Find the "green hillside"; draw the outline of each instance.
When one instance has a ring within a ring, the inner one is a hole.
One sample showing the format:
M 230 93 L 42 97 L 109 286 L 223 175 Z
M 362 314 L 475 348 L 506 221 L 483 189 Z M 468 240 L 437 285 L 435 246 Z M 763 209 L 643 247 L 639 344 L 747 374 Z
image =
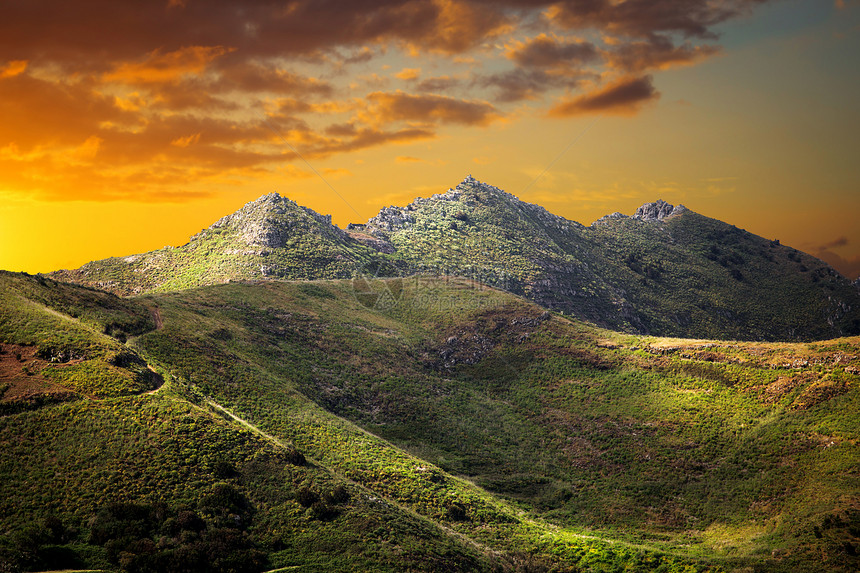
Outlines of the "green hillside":
M 860 334 L 860 289 L 820 260 L 727 224 L 660 201 L 642 206 L 632 218 L 614 213 L 586 228 L 470 177 L 447 192 L 400 207 L 387 207 L 365 224 L 344 232 L 331 224 L 330 220 L 275 194 L 264 196 L 202 231 L 181 247 L 88 263 L 79 269 L 53 272 L 52 278 L 108 290 L 123 295 L 176 290 L 197 286 L 256 279 L 323 279 L 427 274 L 463 276 L 521 295 L 547 308 L 611 329 L 646 334 L 728 339 L 809 341 Z
M 171 562 L 202 570 L 409 571 L 854 571 L 860 566 L 860 495 L 857 423 L 860 338 L 803 344 L 691 341 L 618 334 L 566 319 L 515 296 L 465 280 L 429 278 L 236 283 L 126 299 L 33 277 L 3 274 L 0 325 L 3 366 L 0 427 L 0 561 L 23 567 L 92 566 L 136 571 Z M 90 362 L 85 382 L 50 372 Z M 75 355 L 67 363 L 51 363 L 46 348 Z M 39 382 L 40 393 L 63 399 L 27 400 Z

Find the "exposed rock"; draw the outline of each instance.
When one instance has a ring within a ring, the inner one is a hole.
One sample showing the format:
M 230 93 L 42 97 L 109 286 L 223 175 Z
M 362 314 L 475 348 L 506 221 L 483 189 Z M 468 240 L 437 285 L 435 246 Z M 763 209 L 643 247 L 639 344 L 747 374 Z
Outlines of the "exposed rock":
M 208 233 L 215 232 L 220 229 L 231 229 L 248 244 L 272 249 L 285 247 L 293 236 L 299 233 L 305 233 L 314 227 L 318 227 L 318 231 L 342 239 L 346 237 L 346 233 L 332 224 L 330 215 L 320 215 L 311 209 L 300 206 L 295 202 L 276 193 L 270 193 L 250 202 L 234 213 L 220 219 L 208 228 L 191 238 L 192 241 Z
M 653 203 L 647 203 L 639 207 L 632 218 L 647 221 L 662 221 L 668 217 L 682 213 L 688 210 L 682 205 L 674 206 L 662 200 L 659 200 Z
M 591 225 L 592 227 L 596 225 L 605 223 L 611 220 L 620 219 L 625 219 L 629 217 L 619 212 L 615 212 L 604 216 L 595 221 Z
M 382 208 L 378 214 L 367 222 L 365 229 L 368 233 L 378 238 L 388 240 L 387 234 L 399 229 L 410 228 L 415 222 L 414 218 L 409 212 L 409 208 L 402 208 L 392 206 Z
M 380 253 L 391 254 L 395 252 L 395 248 L 390 241 L 373 236 L 362 232 L 358 232 L 347 230 L 347 234 L 352 238 L 360 243 L 373 249 Z

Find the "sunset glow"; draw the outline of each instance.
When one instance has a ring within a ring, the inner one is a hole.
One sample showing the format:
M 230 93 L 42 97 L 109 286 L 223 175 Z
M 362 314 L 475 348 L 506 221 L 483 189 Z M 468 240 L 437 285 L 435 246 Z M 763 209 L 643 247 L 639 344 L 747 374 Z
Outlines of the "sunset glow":
M 189 236 L 262 194 L 275 191 L 345 224 L 365 221 L 383 207 L 448 190 L 468 174 L 585 225 L 610 212 L 632 213 L 643 202 L 665 199 L 819 256 L 853 279 L 860 275 L 860 164 L 857 159 L 860 124 L 860 2 L 810 0 L 570 1 L 472 0 L 217 2 L 167 0 L 145 4 L 99 0 L 91 2 L 15 1 L 3 4 L 0 44 L 0 268 L 38 272 L 79 266 L 90 260 L 183 244 Z

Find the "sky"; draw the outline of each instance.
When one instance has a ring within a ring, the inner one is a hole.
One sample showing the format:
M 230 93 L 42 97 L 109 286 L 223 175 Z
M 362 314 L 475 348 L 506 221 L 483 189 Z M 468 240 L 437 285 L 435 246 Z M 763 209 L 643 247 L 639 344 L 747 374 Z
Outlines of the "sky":
M 610 212 L 633 213 L 640 204 L 663 199 L 819 256 L 851 279 L 860 275 L 860 0 L 293 0 L 243 1 L 208 0 L 114 1 L 1 0 L 0 5 L 0 268 L 34 273 L 81 266 L 87 261 L 184 244 L 191 235 L 263 194 L 275 191 L 332 218 L 337 225 L 366 221 L 381 208 L 444 192 L 469 175 L 586 225 Z

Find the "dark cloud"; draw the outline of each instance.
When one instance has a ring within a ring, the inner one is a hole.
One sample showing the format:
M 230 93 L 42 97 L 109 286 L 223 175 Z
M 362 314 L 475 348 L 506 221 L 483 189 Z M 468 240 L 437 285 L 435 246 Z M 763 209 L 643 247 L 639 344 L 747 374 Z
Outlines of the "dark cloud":
M 188 0 L 184 3 L 118 2 L 114 0 L 90 0 L 86 2 L 67 2 L 56 0 L 19 0 L 4 3 L 0 35 L 0 53 L 10 60 L 60 63 L 69 69 L 107 71 L 117 62 L 134 61 L 151 52 L 174 53 L 189 46 L 222 47 L 238 51 L 244 60 L 292 57 L 347 51 L 346 61 L 366 61 L 373 56 L 373 45 L 395 42 L 451 54 L 464 52 L 545 11 L 552 22 L 569 29 L 589 29 L 614 35 L 648 38 L 659 33 L 679 34 L 691 38 L 715 38 L 714 26 L 745 13 L 765 0 L 584 0 L 539 1 L 523 0 L 492 1 L 484 0 L 286 0 L 282 2 L 252 0 L 239 3 L 232 0 Z
M 553 76 L 542 70 L 525 70 L 520 68 L 494 74 L 480 78 L 479 83 L 484 86 L 498 88 L 496 95 L 496 100 L 504 103 L 537 98 L 546 91 L 554 87 L 564 79 L 558 76 Z
M 415 89 L 421 92 L 442 92 L 454 89 L 461 85 L 461 81 L 455 78 L 448 76 L 438 76 L 425 79 L 416 84 Z
M 855 256 L 852 258 L 845 258 L 834 252 L 830 249 L 848 246 L 849 240 L 844 236 L 840 236 L 835 239 L 815 247 L 812 251 L 813 255 L 829 264 L 837 270 L 843 275 L 853 280 L 860 277 L 860 256 Z
M 371 105 L 370 113 L 376 119 L 386 123 L 394 121 L 414 121 L 430 123 L 448 123 L 470 125 L 487 125 L 502 116 L 494 106 L 486 101 L 464 100 L 435 94 L 415 95 L 399 91 L 393 92 L 376 92 L 369 94 L 367 98 Z
M 847 278 L 854 280 L 860 277 L 860 256 L 856 256 L 852 258 L 847 259 L 829 250 L 820 250 L 812 254 L 818 258 L 829 264 Z
M 496 99 L 500 102 L 511 102 L 530 99 L 536 99 L 548 90 L 561 87 L 574 88 L 589 72 L 585 72 L 582 65 L 600 60 L 600 52 L 593 43 L 541 34 L 508 47 L 506 56 L 517 64 L 516 68 L 484 76 L 476 79 L 480 85 L 497 88 Z
M 557 38 L 542 34 L 525 42 L 517 44 L 508 51 L 508 57 L 519 65 L 525 67 L 549 68 L 558 67 L 577 67 L 583 64 L 593 62 L 599 59 L 599 53 L 596 46 L 589 42 Z
M 848 245 L 849 241 L 845 236 L 841 236 L 829 242 L 819 246 L 816 250 L 824 250 Z
M 549 12 L 551 20 L 567 28 L 574 29 L 596 28 L 612 34 L 636 37 L 648 37 L 658 33 L 677 33 L 689 38 L 712 39 L 718 37 L 713 28 L 722 22 L 749 12 L 753 7 L 770 0 L 722 0 L 716 2 L 712 0 L 628 0 L 621 2 L 610 0 L 563 0 L 552 6 Z
M 259 62 L 247 62 L 241 60 L 231 61 L 228 65 L 218 66 L 218 78 L 209 84 L 209 89 L 220 93 L 229 92 L 251 92 L 255 93 L 266 92 L 285 94 L 295 97 L 312 95 L 330 97 L 334 91 L 333 85 L 325 81 L 297 74 L 281 68 L 276 64 L 265 65 Z
M 602 114 L 631 115 L 636 113 L 643 105 L 660 97 L 659 92 L 654 88 L 651 76 L 642 77 L 624 77 L 597 90 L 562 102 L 552 107 L 549 112 L 550 117 L 565 117 L 590 114 Z
M 666 36 L 655 35 L 644 41 L 637 41 L 620 44 L 607 50 L 607 58 L 610 66 L 628 73 L 640 73 L 648 70 L 659 69 L 692 64 L 703 59 L 719 53 L 720 47 L 715 45 L 694 46 L 687 42 L 678 47 Z
M 245 58 L 289 57 L 330 51 L 336 47 L 357 47 L 360 59 L 364 45 L 388 41 L 398 41 L 450 53 L 466 50 L 498 32 L 508 20 L 502 11 L 451 0 L 355 0 L 347 1 L 289 0 L 282 2 L 260 0 L 237 3 L 233 0 L 192 0 L 168 8 L 166 3 L 117 2 L 113 0 L 91 0 L 83 3 L 54 0 L 30 0 L 6 3 L 0 31 L 0 52 L 13 59 L 60 62 L 74 69 L 106 70 L 115 61 L 131 60 L 153 51 L 173 52 L 188 46 L 228 46 L 242 53 Z

